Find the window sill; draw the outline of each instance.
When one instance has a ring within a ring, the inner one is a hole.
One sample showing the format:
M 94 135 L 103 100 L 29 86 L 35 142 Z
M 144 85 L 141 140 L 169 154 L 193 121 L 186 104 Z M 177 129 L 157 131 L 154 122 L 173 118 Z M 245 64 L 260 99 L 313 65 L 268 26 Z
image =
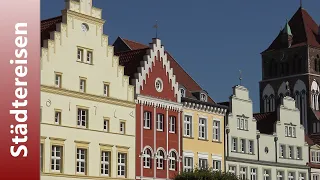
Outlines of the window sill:
M 252 155 L 256 155 L 254 153 L 244 152 L 232 151 L 230 152 L 241 154 Z
M 170 134 L 175 134 L 175 132 L 169 131 Z
M 159 129 L 157 129 L 157 132 L 163 132 L 163 130 Z
M 205 141 L 210 141 L 207 139 L 198 138 L 198 140 Z
M 194 137 L 188 136 L 183 136 L 183 138 L 194 139 Z
M 177 171 L 174 169 L 169 169 L 169 171 Z
M 157 167 L 157 170 L 163 170 L 163 168 L 161 168 Z
M 83 60 L 79 60 L 78 58 L 77 62 L 80 63 L 89 65 L 93 65 L 92 61 L 91 63 L 84 62 Z
M 221 143 L 219 144 L 223 143 L 219 140 L 212 140 L 212 142 L 217 143 Z
M 145 169 L 150 169 L 150 167 L 142 167 Z
M 237 128 L 237 130 L 245 131 L 249 131 L 249 130 Z
M 152 129 L 149 127 L 143 127 L 143 129 L 150 130 Z
M 291 160 L 295 160 L 302 161 L 304 159 L 299 159 L 291 158 L 279 157 L 279 159 Z

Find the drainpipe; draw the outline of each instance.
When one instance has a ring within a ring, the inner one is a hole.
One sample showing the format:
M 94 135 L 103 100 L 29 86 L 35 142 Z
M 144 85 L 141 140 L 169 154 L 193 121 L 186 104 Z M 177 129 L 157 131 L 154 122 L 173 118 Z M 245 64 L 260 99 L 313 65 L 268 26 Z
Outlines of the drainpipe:
M 226 168 L 226 161 L 229 156 L 229 140 L 228 136 L 229 138 L 230 129 L 226 129 L 225 144 L 226 154 L 225 152 L 226 156 L 225 154 L 224 166 L 225 172 L 227 171 Z
M 260 148 L 259 144 L 260 134 L 259 134 L 256 136 L 257 140 L 257 159 L 259 162 L 260 158 Z
M 309 166 L 310 162 L 310 154 L 311 150 L 310 152 L 311 149 L 309 144 L 308 146 L 308 163 L 307 163 L 309 167 L 308 169 L 309 179 L 310 180 L 311 180 L 311 167 Z
M 278 161 L 278 150 L 277 145 L 278 137 L 276 137 L 274 138 L 275 146 L 275 158 L 277 164 Z

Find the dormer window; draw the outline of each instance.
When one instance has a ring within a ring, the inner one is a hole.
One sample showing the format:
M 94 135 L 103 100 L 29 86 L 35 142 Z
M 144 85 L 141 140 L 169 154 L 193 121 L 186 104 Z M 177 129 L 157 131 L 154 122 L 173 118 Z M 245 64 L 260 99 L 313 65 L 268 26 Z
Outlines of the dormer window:
M 200 101 L 208 102 L 207 101 L 207 95 L 203 93 L 201 93 L 200 96 Z
M 181 88 L 180 89 L 181 97 L 185 97 L 185 89 Z

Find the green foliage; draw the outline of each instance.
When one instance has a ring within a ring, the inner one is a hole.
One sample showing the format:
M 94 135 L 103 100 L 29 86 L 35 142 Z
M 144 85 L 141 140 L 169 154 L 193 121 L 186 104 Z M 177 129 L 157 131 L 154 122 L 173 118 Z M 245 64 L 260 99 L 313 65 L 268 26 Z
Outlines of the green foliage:
M 198 169 L 200 168 L 196 168 L 192 171 L 194 172 L 182 172 L 175 177 L 174 180 L 239 180 L 239 178 L 235 175 L 231 173 L 218 171 L 213 171 L 212 168 L 202 169 L 204 168 Z

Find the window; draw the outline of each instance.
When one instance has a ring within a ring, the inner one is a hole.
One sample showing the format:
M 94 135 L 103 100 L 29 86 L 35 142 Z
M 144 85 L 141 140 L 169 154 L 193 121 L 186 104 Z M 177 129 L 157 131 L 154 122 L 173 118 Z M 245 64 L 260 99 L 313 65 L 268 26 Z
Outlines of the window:
M 51 157 L 51 171 L 54 172 L 61 172 L 62 160 L 62 146 L 58 146 L 54 145 L 52 146 Z
M 78 61 L 82 62 L 83 60 L 83 49 L 78 48 L 77 53 L 77 57 Z
M 293 146 L 289 146 L 288 151 L 289 151 L 288 154 L 288 158 L 292 159 L 293 157 L 294 159 L 294 151 Z
M 109 132 L 109 120 L 106 120 L 105 118 L 104 123 L 104 131 Z
M 59 110 L 55 110 L 55 124 L 56 124 L 60 125 L 61 123 L 61 111 Z
M 280 154 L 279 152 L 280 158 L 285 158 L 285 145 L 280 145 L 279 148 Z
M 170 118 L 170 128 L 169 132 L 174 133 L 175 133 L 176 125 L 176 117 L 174 116 L 170 116 L 169 120 Z
M 236 175 L 236 166 L 229 166 L 229 173 L 231 173 L 235 175 Z
M 150 129 L 151 127 L 151 112 L 145 111 L 144 114 L 144 128 L 146 129 Z
M 220 141 L 220 122 L 219 121 L 215 121 L 214 119 L 213 124 L 213 140 L 216 141 Z
M 61 88 L 62 76 L 62 74 L 60 73 L 58 74 L 57 72 L 55 75 L 55 86 Z
M 109 96 L 109 84 L 104 83 L 103 88 L 103 95 L 105 96 Z
M 264 172 L 263 176 L 264 180 L 270 180 L 270 170 L 264 170 Z
M 240 139 L 240 148 L 242 153 L 245 153 L 246 152 L 246 148 L 245 150 L 246 146 L 246 140 L 244 139 Z
M 205 134 L 207 134 L 206 130 L 207 132 L 206 123 L 206 119 L 204 118 L 199 118 L 199 138 L 202 139 L 206 139 L 207 135 Z
M 311 150 L 311 162 L 316 163 L 320 163 L 320 151 Z
M 294 172 L 289 172 L 288 175 L 288 180 L 294 180 L 295 179 L 294 174 Z
M 152 155 L 150 150 L 149 149 L 145 149 L 143 153 L 143 167 L 146 168 L 150 168 L 151 166 L 151 159 Z
M 200 101 L 202 101 L 207 102 L 207 98 L 206 94 L 202 93 L 200 95 Z
M 185 90 L 182 88 L 180 88 L 181 97 L 185 97 Z
M 192 172 L 193 170 L 193 158 L 191 157 L 184 157 L 184 171 L 187 172 Z
M 80 128 L 81 127 L 87 128 L 88 118 L 88 110 L 84 109 L 80 109 L 79 107 L 78 112 L 78 117 L 77 124 Z
M 161 150 L 160 149 L 157 153 L 157 169 L 163 169 L 164 167 L 164 152 Z
M 43 172 L 43 162 L 44 158 L 43 160 L 44 152 L 43 147 L 44 149 L 43 145 L 44 146 L 41 142 L 40 147 L 40 172 Z
M 213 170 L 216 171 L 220 171 L 221 169 L 221 161 L 219 160 L 213 160 Z
M 91 51 L 87 51 L 87 63 L 92 64 L 93 52 Z
M 240 167 L 240 177 L 242 180 L 246 180 L 247 178 L 246 179 L 247 173 L 247 168 L 245 167 Z
M 304 180 L 306 176 L 306 174 L 304 173 L 299 173 L 299 177 L 298 180 Z
M 86 174 L 87 168 L 87 150 L 85 149 L 78 148 L 77 151 L 76 168 L 76 172 L 79 174 Z
M 255 168 L 251 168 L 250 176 L 250 180 L 257 180 L 257 169 Z
M 157 124 L 156 124 L 158 132 L 159 131 L 163 131 L 163 125 L 164 115 L 162 114 L 157 114 Z
M 237 152 L 237 138 L 234 138 L 233 136 L 232 141 L 232 150 L 233 152 Z
M 284 172 L 282 171 L 277 171 L 277 180 L 284 180 Z
M 177 158 L 176 153 L 172 151 L 171 153 L 170 151 L 169 160 L 169 170 L 176 170 L 176 162 Z
M 120 122 L 120 132 L 121 134 L 125 134 L 125 122 Z
M 111 153 L 107 151 L 102 151 L 101 154 L 101 175 L 105 176 L 109 176 L 110 174 L 110 165 L 109 167 L 110 161 L 110 155 Z
M 163 88 L 163 84 L 161 79 L 159 78 L 157 78 L 155 82 L 155 87 L 158 92 L 162 92 Z
M 237 129 L 242 130 L 248 130 L 248 120 L 243 118 L 237 118 Z
M 86 80 L 84 79 L 80 79 L 80 87 L 79 85 L 80 92 L 86 92 Z
M 297 147 L 296 154 L 296 158 L 298 159 L 302 159 L 302 152 L 301 154 L 302 148 L 301 147 Z
M 254 154 L 254 141 L 253 140 L 249 140 L 249 154 Z
M 118 153 L 118 176 L 125 177 L 126 177 L 126 154 L 124 153 Z
M 320 178 L 319 179 L 319 174 L 314 174 L 312 175 L 313 179 L 311 180 L 319 180 Z
M 184 136 L 188 137 L 192 137 L 192 116 L 185 115 L 184 118 Z
M 208 160 L 206 159 L 199 158 L 199 168 L 204 168 L 204 169 L 208 168 Z
M 288 137 L 296 137 L 296 127 L 295 126 L 291 126 L 287 125 L 286 127 L 285 125 L 285 136 Z

